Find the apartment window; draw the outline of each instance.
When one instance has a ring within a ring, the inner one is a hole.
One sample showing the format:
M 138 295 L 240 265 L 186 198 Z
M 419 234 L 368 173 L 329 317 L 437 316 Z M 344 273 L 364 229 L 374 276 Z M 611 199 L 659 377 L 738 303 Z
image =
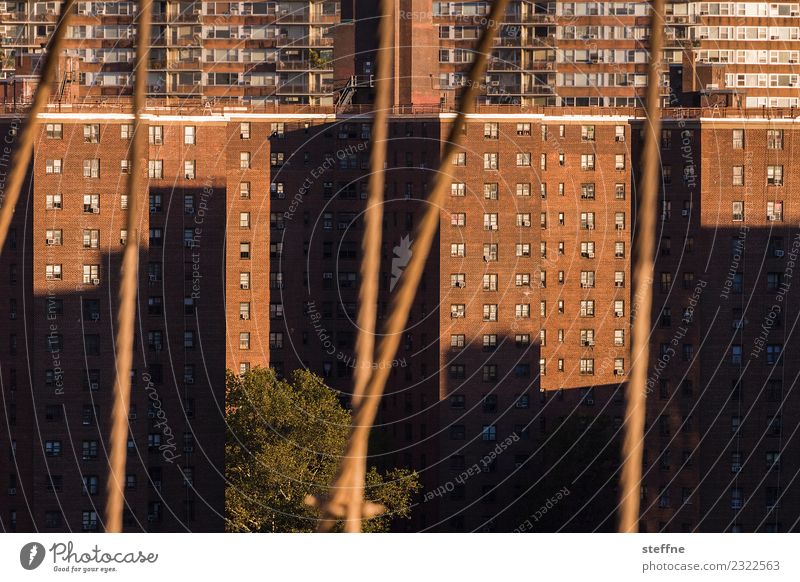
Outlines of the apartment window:
M 483 321 L 488 321 L 492 322 L 497 321 L 498 308 L 497 304 L 483 304 Z
M 60 456 L 62 451 L 62 442 L 59 440 L 47 440 L 45 443 L 45 455 L 51 457 Z
M 62 159 L 50 159 L 46 161 L 46 174 L 62 174 Z
M 58 246 L 62 245 L 63 240 L 62 233 L 62 229 L 51 229 L 46 231 L 46 246 Z
M 780 360 L 780 356 L 782 351 L 782 344 L 768 344 L 766 350 L 766 363 L 772 365 L 778 364 Z
M 580 309 L 579 311 L 580 317 L 594 317 L 595 313 L 595 304 L 594 300 L 580 300 Z
M 594 154 L 581 154 L 581 170 L 595 170 L 595 158 Z
M 594 230 L 595 226 L 595 212 L 582 212 L 580 216 L 580 225 L 581 229 L 586 230 Z
M 614 316 L 617 317 L 624 317 L 624 300 L 615 300 L 614 303 Z
M 488 273 L 483 275 L 483 291 L 497 291 L 498 275 L 496 274 Z
M 251 257 L 250 244 L 249 242 L 240 242 L 240 260 L 250 260 Z
M 239 340 L 239 350 L 250 350 L 250 332 L 241 332 Z
M 595 200 L 595 183 L 585 183 L 581 185 L 581 199 L 588 200 Z
M 251 132 L 250 131 L 251 127 L 250 126 L 250 122 L 240 122 L 240 139 L 245 140 L 250 139 Z
M 594 359 L 590 358 L 581 358 L 579 362 L 579 370 L 581 375 L 594 375 Z
M 744 166 L 738 165 L 740 166 L 732 166 L 732 185 L 737 186 L 744 186 Z
M 619 183 L 615 184 L 615 199 L 619 200 L 623 200 L 626 198 L 625 189 L 625 184 L 624 184 Z
M 149 142 L 152 145 L 163 145 L 163 126 L 149 126 L 148 130 Z
M 783 150 L 783 130 L 777 130 L 771 129 L 767 131 L 767 145 L 768 149 Z
M 530 257 L 531 253 L 530 244 L 528 243 L 518 243 L 514 246 L 516 246 L 516 257 Z
M 450 217 L 451 219 L 451 226 L 457 227 L 461 227 L 465 226 L 466 222 L 466 213 L 460 212 L 462 213 L 451 213 Z
M 90 143 L 97 144 L 100 140 L 100 124 L 88 124 L 83 127 L 84 143 Z
M 744 129 L 733 129 L 732 132 L 732 149 L 744 149 Z
M 495 425 L 484 425 L 482 429 L 482 440 L 484 441 L 491 442 L 496 441 L 497 435 L 497 429 Z
M 59 139 L 59 140 L 63 138 L 63 128 L 62 124 L 58 123 L 47 123 L 46 126 L 46 134 L 47 138 L 52 139 Z
M 120 124 L 120 140 L 130 140 L 133 136 L 134 128 L 132 124 Z
M 239 225 L 240 229 L 250 229 L 250 212 L 240 212 L 240 216 Z
M 531 154 L 522 152 L 516 154 L 516 166 L 521 167 L 527 167 L 531 166 Z
M 594 336 L 595 334 L 594 329 L 580 329 L 580 345 L 584 347 L 590 347 L 595 345 L 595 341 Z
M 581 127 L 581 141 L 588 141 L 592 142 L 595 141 L 595 126 L 591 125 L 585 125 Z
M 499 135 L 499 124 L 494 122 L 489 122 L 484 124 L 484 139 L 489 139 L 494 140 L 498 139 Z
M 240 169 L 249 169 L 250 167 L 251 159 L 250 152 L 240 152 Z M 279 158 L 278 153 L 274 152 L 271 155 L 271 165 L 274 166 L 280 165 L 277 163 Z M 282 154 L 280 154 L 280 160 L 282 163 Z
M 465 274 L 461 273 L 456 274 L 451 274 L 451 287 L 460 288 L 465 288 Z
M 625 168 L 625 155 L 623 154 L 616 154 L 615 157 L 615 169 L 618 170 L 624 170 Z
M 240 272 L 240 289 L 245 290 L 250 290 L 250 272 Z
M 451 304 L 451 318 L 461 318 L 465 317 L 465 304 Z
M 465 257 L 465 243 L 451 243 L 451 257 Z
M 283 349 L 283 332 L 271 332 L 269 336 L 269 345 L 270 349 Z
M 531 123 L 517 123 L 516 128 L 516 134 L 519 136 L 531 136 Z
M 131 170 L 131 161 L 126 159 L 122 160 L 120 160 L 120 170 L 121 174 L 130 174 Z
M 783 201 L 768 201 L 767 204 L 767 221 L 783 221 Z
M 46 210 L 62 210 L 62 194 L 47 194 L 46 197 Z
M 466 193 L 466 184 L 462 183 L 451 183 L 451 196 L 458 197 L 464 197 Z
M 243 199 L 250 199 L 250 182 L 240 182 L 239 186 L 240 198 Z
M 83 278 L 82 280 L 84 284 L 88 284 L 99 285 L 100 281 L 99 276 L 99 272 L 100 268 L 99 265 L 83 265 Z
M 767 167 L 767 185 L 779 186 L 783 185 L 783 165 L 771 165 Z
M 522 228 L 527 228 L 531 226 L 531 217 L 530 213 L 517 213 L 516 216 L 516 226 Z
M 449 377 L 452 379 L 465 379 L 465 366 L 462 364 L 451 364 L 449 367 Z M 462 428 L 463 431 L 463 425 Z
M 521 286 L 530 287 L 530 273 L 519 273 L 515 275 L 515 285 L 519 287 Z
M 466 152 L 458 152 L 453 156 L 452 161 L 453 165 L 458 166 L 466 166 Z
M 464 348 L 465 344 L 465 334 L 451 334 L 451 348 L 455 350 L 459 350 Z
M 540 156 L 540 170 L 544 171 L 545 170 L 547 169 L 547 157 L 545 153 L 541 153 Z
M 482 338 L 483 348 L 484 351 L 492 351 L 496 349 L 497 343 L 497 334 L 484 334 Z
M 523 197 L 530 197 L 530 183 L 516 183 L 516 195 Z
M 625 126 L 621 126 L 617 125 L 619 126 L 615 126 L 615 141 L 620 142 L 624 142 L 625 140 Z
M 99 213 L 99 194 L 85 194 L 83 197 L 83 212 L 90 214 L 95 214 Z
M 618 230 L 625 230 L 625 216 L 624 212 L 616 212 L 615 215 L 615 228 Z
M 498 245 L 495 243 L 485 243 L 483 246 L 483 258 L 486 262 L 498 260 Z
M 194 145 L 196 142 L 196 126 L 184 126 L 184 145 Z
M 495 213 L 485 213 L 483 217 L 483 222 L 484 230 L 491 231 L 498 229 L 498 215 Z
M 83 229 L 83 248 L 99 248 L 99 243 L 100 231 L 97 229 Z M 59 233 L 62 231 L 58 231 Z
M 148 177 L 151 179 L 163 179 L 163 160 L 148 160 Z
M 516 319 L 526 319 L 530 318 L 530 304 L 515 304 L 515 315 Z
M 47 264 L 46 267 L 46 280 L 62 280 L 62 264 Z
M 581 288 L 595 288 L 595 271 L 581 271 L 580 276 L 580 284 Z
M 185 179 L 190 180 L 195 179 L 196 175 L 196 161 L 192 160 L 184 160 L 184 175 Z
M 497 170 L 499 167 L 498 157 L 498 153 L 494 152 L 484 153 L 484 163 L 483 167 L 487 170 Z
M 615 287 L 620 288 L 625 288 L 625 275 L 624 271 L 615 271 L 614 281 Z
M 744 221 L 744 201 L 732 201 L 732 221 Z

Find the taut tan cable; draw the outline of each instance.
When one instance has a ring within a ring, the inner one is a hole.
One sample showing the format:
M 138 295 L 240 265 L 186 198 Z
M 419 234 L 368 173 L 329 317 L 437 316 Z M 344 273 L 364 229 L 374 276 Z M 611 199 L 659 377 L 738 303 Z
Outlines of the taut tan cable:
M 22 129 L 13 157 L 0 212 L 0 253 L 4 247 L 21 190 L 32 156 L 39 115 L 47 106 L 51 92 L 63 42 L 69 22 L 72 17 L 75 0 L 63 0 L 60 7 L 60 17 L 49 43 L 32 104 L 28 112 L 27 121 Z
M 652 0 L 651 5 L 651 26 L 645 132 L 642 174 L 638 199 L 636 219 L 636 232 L 633 248 L 634 263 L 632 272 L 635 312 L 632 333 L 632 366 L 627 388 L 627 398 L 623 447 L 619 509 L 619 531 L 633 533 L 638 532 L 646 408 L 646 385 L 649 362 L 649 337 L 651 321 L 657 202 L 659 187 L 659 141 L 661 122 L 660 83 L 663 53 L 664 0 Z
M 136 63 L 134 73 L 134 91 L 133 102 L 134 116 L 133 139 L 131 149 L 131 170 L 127 182 L 128 200 L 126 222 L 128 241 L 123 252 L 115 344 L 115 360 L 116 374 L 113 393 L 112 427 L 110 438 L 109 471 L 107 482 L 107 500 L 105 510 L 105 531 L 112 533 L 121 532 L 124 503 L 125 470 L 127 457 L 127 447 L 134 331 L 138 282 L 138 263 L 140 248 L 140 239 L 138 231 L 138 200 L 146 138 L 141 129 L 141 116 L 146 104 L 146 89 L 150 40 L 152 4 L 150 0 L 145 0 L 138 5 Z
M 378 48 L 376 63 L 376 92 L 371 139 L 369 194 L 364 218 L 365 229 L 362 241 L 362 258 L 360 268 L 359 308 L 357 318 L 358 334 L 355 346 L 356 358 L 352 404 L 354 410 L 358 410 L 367 384 L 371 375 L 374 353 L 381 254 L 386 152 L 388 141 L 388 118 L 392 100 L 392 73 L 393 17 L 395 10 L 395 0 L 381 0 L 381 19 L 377 30 Z M 345 506 L 345 531 L 352 533 L 361 532 L 361 516 L 366 469 L 366 455 L 359 460 L 359 464 L 350 466 L 343 480 L 349 485 L 332 493 L 332 503 Z M 320 530 L 324 531 L 332 526 L 332 521 L 325 519 L 320 522 Z
M 335 491 L 349 487 L 348 475 L 353 471 L 361 471 L 368 451 L 368 439 L 388 377 L 391 363 L 397 352 L 402 331 L 407 323 L 408 315 L 439 225 L 439 214 L 449 182 L 446 170 L 461 140 L 466 115 L 473 110 L 495 34 L 502 20 L 508 0 L 494 0 L 487 18 L 487 26 L 479 39 L 465 89 L 460 100 L 457 114 L 453 122 L 424 215 L 414 232 L 411 258 L 398 283 L 381 339 L 378 345 L 376 362 L 360 404 L 354 411 L 349 440 L 336 478 L 332 486 Z M 371 517 L 380 512 L 380 508 L 371 503 L 363 504 L 363 487 L 352 491 L 352 495 L 357 495 L 362 517 Z M 330 498 L 323 506 L 323 519 L 345 515 L 345 508 L 335 503 L 335 498 Z

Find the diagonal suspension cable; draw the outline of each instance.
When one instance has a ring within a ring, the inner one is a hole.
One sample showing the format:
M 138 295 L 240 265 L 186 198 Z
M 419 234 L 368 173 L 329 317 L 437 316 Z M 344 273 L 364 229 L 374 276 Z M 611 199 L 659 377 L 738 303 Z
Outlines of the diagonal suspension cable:
M 113 393 L 112 427 L 110 437 L 109 472 L 106 485 L 108 496 L 105 509 L 105 531 L 112 533 L 121 532 L 124 503 L 125 470 L 127 458 L 127 447 L 134 331 L 138 285 L 138 262 L 141 242 L 138 230 L 138 201 L 145 150 L 145 136 L 141 129 L 141 116 L 146 104 L 147 62 L 150 44 L 152 4 L 150 0 L 140 1 L 137 22 L 137 40 L 133 103 L 134 115 L 133 138 L 131 148 L 131 169 L 127 182 L 128 200 L 126 222 L 128 241 L 123 252 L 115 344 L 116 374 Z
M 623 533 L 637 533 L 640 516 L 640 497 L 646 411 L 646 385 L 649 362 L 649 337 L 651 321 L 657 203 L 659 187 L 659 140 L 661 124 L 660 83 L 663 53 L 664 0 L 652 0 L 650 19 L 650 55 L 646 101 L 646 113 L 642 176 L 638 199 L 635 224 L 637 225 L 633 245 L 634 264 L 632 274 L 635 312 L 632 333 L 632 367 L 626 394 L 625 434 L 623 443 L 619 509 L 619 531 Z
M 63 43 L 73 12 L 75 0 L 65 0 L 61 2 L 59 20 L 53 33 L 45 54 L 39 82 L 36 89 L 33 101 L 27 115 L 27 121 L 23 128 L 12 160 L 11 167 L 5 190 L 5 195 L 0 201 L 2 207 L 0 211 L 0 253 L 4 247 L 15 209 L 19 199 L 23 182 L 33 155 L 33 147 L 40 113 L 45 109 L 49 101 Z
M 446 170 L 462 138 L 466 115 L 474 110 L 476 100 L 482 85 L 481 80 L 485 72 L 488 57 L 491 52 L 495 35 L 503 19 L 508 0 L 494 0 L 486 20 L 486 26 L 474 51 L 475 56 L 441 159 L 425 212 L 414 233 L 411 258 L 399 279 L 382 336 L 378 345 L 374 367 L 358 407 L 354 409 L 348 443 L 332 488 L 336 491 L 350 488 L 349 503 L 354 505 L 361 518 L 368 518 L 379 514 L 382 508 L 372 503 L 364 503 L 364 486 L 352 487 L 351 475 L 356 471 L 363 473 L 368 447 L 368 439 L 388 377 L 391 363 L 397 352 L 402 334 L 439 224 L 439 213 L 449 184 Z M 352 515 L 345 508 L 336 504 L 334 495 L 322 504 L 323 523 L 319 529 L 330 530 L 333 526 L 333 518 Z M 378 240 L 368 244 L 379 244 Z M 313 505 L 318 502 L 309 500 Z
M 358 334 L 355 346 L 356 358 L 352 404 L 354 410 L 358 410 L 371 374 L 374 354 L 381 253 L 385 172 L 388 141 L 388 118 L 391 105 L 392 87 L 392 46 L 394 38 L 393 24 L 394 0 L 382 0 L 379 26 L 377 31 L 379 44 L 376 60 L 376 92 L 370 161 L 369 195 L 365 215 L 365 229 L 362 241 L 362 258 L 360 270 L 359 308 L 357 318 Z M 346 505 L 344 530 L 356 534 L 361 531 L 361 516 L 362 496 L 358 492 L 364 490 L 367 465 L 365 452 L 350 468 L 352 474 L 345 476 L 350 488 L 336 490 L 334 496 Z M 324 520 L 319 523 L 322 530 L 333 522 Z

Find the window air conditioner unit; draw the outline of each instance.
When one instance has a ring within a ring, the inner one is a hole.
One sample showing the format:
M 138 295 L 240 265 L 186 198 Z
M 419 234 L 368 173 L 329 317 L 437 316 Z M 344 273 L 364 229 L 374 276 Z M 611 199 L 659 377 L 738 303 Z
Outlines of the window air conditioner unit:
M 192 377 L 185 377 L 184 379 L 184 383 L 189 384 L 194 384 L 194 378 Z
M 240 313 L 240 319 L 243 320 L 248 320 L 250 319 L 249 314 Z
M 8 491 L 8 495 L 16 495 L 17 491 L 16 488 L 9 488 Z
M 616 230 L 622 230 L 624 229 L 624 225 L 620 224 L 615 224 Z
M 689 210 L 687 209 L 683 209 L 681 212 L 681 216 L 684 217 L 688 217 L 689 215 Z
M 619 369 L 615 369 L 614 371 L 614 375 L 617 376 L 619 376 L 624 375 L 624 371 Z
M 9 318 L 12 320 L 16 320 L 17 316 L 17 314 L 13 312 L 11 314 L 10 312 Z
M 624 287 L 624 283 L 621 281 L 616 281 L 615 283 L 615 287 L 619 288 L 623 288 Z
M 97 207 L 93 207 L 92 209 L 92 213 L 97 214 L 99 214 L 99 208 Z
M 620 318 L 624 317 L 623 316 L 623 313 L 621 312 L 615 312 L 615 317 Z
M 593 252 L 588 252 L 587 254 L 588 258 L 595 258 L 595 253 Z
M 49 245 L 54 245 L 55 243 L 55 239 L 49 238 L 47 239 L 46 240 L 46 244 Z
M 94 278 L 96 279 L 92 279 L 92 284 L 96 286 L 100 284 L 100 279 L 98 278 Z
M 241 283 L 240 285 L 240 289 L 243 290 L 249 290 L 249 284 L 247 283 Z
M 455 287 L 459 288 L 463 288 L 465 287 L 465 283 L 459 281 L 455 283 Z
M 497 230 L 497 225 L 491 224 L 487 225 L 485 225 L 485 230 L 490 231 Z
M 99 384 L 97 383 L 90 383 L 90 389 L 93 390 L 98 390 L 99 388 Z
M 775 257 L 780 258 L 784 256 L 784 251 L 779 249 L 776 249 L 773 254 L 774 254 Z
M 625 141 L 625 137 L 622 135 L 619 135 L 615 136 L 615 141 L 618 142 L 623 142 Z
M 91 320 L 94 321 L 98 321 L 100 318 L 100 314 L 98 313 L 92 313 L 90 317 Z

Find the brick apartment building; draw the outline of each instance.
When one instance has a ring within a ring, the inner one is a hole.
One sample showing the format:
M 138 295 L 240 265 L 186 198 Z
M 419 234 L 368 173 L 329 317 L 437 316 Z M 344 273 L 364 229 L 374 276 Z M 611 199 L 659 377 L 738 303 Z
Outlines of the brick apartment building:
M 377 3 L 305 0 L 222 2 L 162 0 L 153 3 L 153 32 L 148 89 L 150 96 L 175 100 L 190 98 L 241 102 L 255 106 L 281 104 L 346 105 L 352 101 L 366 103 L 375 71 L 374 34 Z M 489 61 L 482 103 L 499 104 L 618 107 L 639 105 L 645 89 L 650 30 L 648 2 L 578 2 L 511 0 Z M 741 96 L 746 107 L 797 107 L 798 78 L 795 68 L 800 61 L 800 4 L 794 2 L 691 2 L 667 2 L 665 18 L 664 85 L 682 83 Z M 399 40 L 394 75 L 404 81 L 395 88 L 398 103 L 455 103 L 474 55 L 471 51 L 490 10 L 488 1 L 397 0 L 395 30 Z M 132 1 L 77 2 L 60 69 L 57 96 L 100 99 L 130 94 L 134 56 L 136 3 Z M 29 101 L 35 84 L 38 61 L 58 19 L 59 1 L 0 1 L 0 70 L 5 100 Z M 686 71 L 686 80 L 670 79 L 670 67 Z
M 373 463 L 419 470 L 424 488 L 411 521 L 397 526 L 417 531 L 512 531 L 563 486 L 573 495 L 557 527 L 581 530 L 612 528 L 617 439 L 624 412 L 623 386 L 630 366 L 630 258 L 642 122 L 640 110 L 598 111 L 483 107 L 467 122 L 465 145 L 447 170 L 452 190 L 441 212 L 441 228 L 405 332 L 377 424 Z M 132 531 L 211 531 L 223 528 L 224 373 L 270 364 L 282 374 L 305 365 L 346 395 L 351 383 L 363 203 L 368 174 L 370 118 L 321 110 L 285 109 L 273 114 L 186 106 L 182 110 L 148 110 L 148 178 L 140 194 L 142 251 L 125 529 Z M 645 531 L 788 531 L 796 528 L 796 400 L 792 397 L 797 365 L 785 357 L 797 317 L 792 276 L 798 250 L 792 157 L 800 135 L 788 111 L 666 110 L 662 147 L 663 182 L 654 299 L 642 520 Z M 113 316 L 124 232 L 125 183 L 131 119 L 116 107 L 52 107 L 42 120 L 29 179 L 1 260 L 8 275 L 2 373 L 4 421 L 0 518 L 5 531 L 102 530 L 106 441 L 113 374 Z M 413 249 L 413 234 L 453 116 L 423 108 L 391 117 L 379 314 L 383 318 L 396 281 Z M 579 444 L 600 434 L 612 459 L 597 468 L 596 457 L 572 459 L 568 438 Z M 3 136 L 12 140 L 17 118 L 3 117 Z M 584 493 L 586 481 L 603 495 L 602 504 Z

